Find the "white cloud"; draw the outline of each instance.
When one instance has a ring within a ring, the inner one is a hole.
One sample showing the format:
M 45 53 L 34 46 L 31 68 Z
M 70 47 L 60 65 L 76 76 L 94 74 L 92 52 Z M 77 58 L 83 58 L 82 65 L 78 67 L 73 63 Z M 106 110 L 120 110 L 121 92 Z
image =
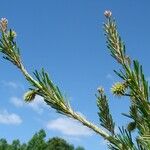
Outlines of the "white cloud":
M 8 113 L 6 109 L 5 111 L 0 112 L 0 124 L 14 125 L 18 125 L 22 123 L 22 120 L 19 115 L 18 115 L 14 113 Z
M 24 104 L 23 100 L 19 99 L 21 98 L 16 97 L 12 97 L 11 96 L 10 101 L 14 106 L 18 107 L 22 107 Z
M 45 107 L 46 108 L 47 108 L 47 104 L 46 104 L 41 96 L 36 96 L 34 100 L 28 104 L 27 105 L 35 111 L 40 114 L 43 113 Z
M 22 88 L 20 89 L 24 90 L 24 86 L 22 84 L 14 82 L 15 81 L 3 81 L 5 80 L 1 81 L 1 82 L 3 85 L 3 86 L 15 89 Z
M 82 138 L 77 136 L 72 136 L 64 135 L 61 137 L 70 143 L 77 142 L 79 142 L 77 143 L 81 142 Z
M 34 100 L 33 101 L 29 103 L 25 103 L 24 100 L 14 96 L 15 97 L 11 97 L 10 100 L 10 104 L 11 102 L 14 106 L 19 108 L 20 107 L 28 107 L 35 111 L 36 112 L 40 114 L 43 113 L 44 109 L 48 107 L 47 104 L 46 104 L 41 96 L 36 96 Z
M 4 84 L 8 86 L 9 86 L 13 88 L 17 88 L 19 86 L 14 82 L 10 81 Z
M 56 120 L 49 121 L 46 126 L 47 128 L 47 129 L 51 130 L 55 130 L 59 131 L 63 134 L 65 135 L 76 136 L 88 136 L 92 135 L 93 132 L 86 127 L 74 120 L 69 118 L 64 118 L 65 117 L 61 118 L 57 118 Z

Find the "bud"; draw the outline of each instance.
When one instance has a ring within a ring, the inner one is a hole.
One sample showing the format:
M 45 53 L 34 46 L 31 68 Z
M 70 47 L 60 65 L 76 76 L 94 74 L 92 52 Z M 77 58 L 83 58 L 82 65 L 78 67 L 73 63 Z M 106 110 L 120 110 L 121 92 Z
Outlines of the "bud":
M 11 34 L 14 39 L 17 35 L 17 34 L 13 29 Z
M 1 18 L 0 23 L 0 27 L 3 32 L 6 32 L 8 23 L 8 20 L 5 18 Z
M 125 94 L 126 88 L 127 90 L 127 85 L 124 83 L 118 82 L 114 84 L 111 89 L 112 93 L 117 96 L 123 96 L 121 95 Z
M 127 127 L 127 130 L 131 132 L 132 131 L 136 129 L 136 122 L 130 122 Z
M 34 99 L 36 95 L 36 91 L 34 90 L 29 90 L 31 91 L 27 91 L 24 95 L 24 99 L 26 102 L 30 102 Z
M 104 92 L 104 88 L 103 87 L 99 87 L 98 89 L 97 87 L 97 91 L 101 94 L 105 93 Z
M 17 35 L 17 33 L 13 30 L 7 32 L 8 37 L 15 38 Z
M 106 10 L 104 13 L 105 17 L 108 18 L 112 16 L 112 12 L 110 10 Z

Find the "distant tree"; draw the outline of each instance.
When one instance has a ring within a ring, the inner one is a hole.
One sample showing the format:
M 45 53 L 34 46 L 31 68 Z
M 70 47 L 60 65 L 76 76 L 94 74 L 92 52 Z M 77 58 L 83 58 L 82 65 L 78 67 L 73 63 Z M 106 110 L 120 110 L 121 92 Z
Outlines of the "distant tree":
M 56 137 L 54 138 L 49 139 L 47 143 L 47 147 L 46 150 L 74 150 L 74 146 L 69 144 L 70 143 L 67 143 L 64 139 Z
M 20 150 L 21 145 L 19 140 L 17 139 L 18 140 L 13 140 L 12 143 L 13 144 L 11 144 L 9 149 L 14 150 Z
M 79 146 L 74 150 L 85 150 L 83 147 Z
M 8 146 L 6 139 L 2 138 L 1 140 L 0 138 L 0 150 L 5 150 L 9 147 Z
M 21 144 L 19 140 L 17 139 L 18 140 L 13 140 L 11 144 L 8 144 L 6 139 L 0 139 L 0 150 L 84 150 L 84 148 L 79 146 L 75 149 L 73 145 L 68 143 L 67 141 L 61 138 L 57 137 L 52 138 L 47 141 L 45 140 L 46 134 L 44 130 L 42 128 L 40 131 L 34 134 L 32 138 L 31 138 L 27 144 L 25 143 Z
M 20 148 L 20 150 L 27 150 L 27 144 L 23 143 Z
M 46 149 L 46 145 L 47 147 L 45 140 L 46 134 L 44 130 L 40 130 L 39 132 L 34 134 L 30 141 L 28 142 L 27 146 L 27 150 L 42 150 Z

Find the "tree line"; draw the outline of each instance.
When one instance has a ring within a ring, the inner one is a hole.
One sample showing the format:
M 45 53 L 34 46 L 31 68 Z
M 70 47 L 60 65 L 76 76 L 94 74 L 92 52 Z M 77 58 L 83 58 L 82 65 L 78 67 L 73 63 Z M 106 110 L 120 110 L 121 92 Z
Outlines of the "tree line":
M 73 145 L 69 143 L 65 140 L 61 138 L 57 137 L 55 137 L 51 138 L 46 141 L 45 138 L 46 138 L 46 134 L 44 130 L 42 128 L 40 131 L 34 134 L 30 140 L 26 143 L 21 143 L 19 139 L 13 140 L 11 144 L 8 143 L 6 139 L 2 138 L 0 140 L 0 150 L 86 150 L 83 147 L 79 146 L 75 148 L 74 145 Z

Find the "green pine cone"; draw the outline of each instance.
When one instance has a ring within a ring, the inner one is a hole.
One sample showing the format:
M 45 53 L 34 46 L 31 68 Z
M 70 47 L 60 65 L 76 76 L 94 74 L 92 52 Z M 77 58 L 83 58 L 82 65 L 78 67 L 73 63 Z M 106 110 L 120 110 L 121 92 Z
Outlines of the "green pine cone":
M 34 90 L 31 90 L 27 91 L 24 95 L 24 99 L 26 102 L 30 102 L 33 101 L 36 95 L 36 91 Z

